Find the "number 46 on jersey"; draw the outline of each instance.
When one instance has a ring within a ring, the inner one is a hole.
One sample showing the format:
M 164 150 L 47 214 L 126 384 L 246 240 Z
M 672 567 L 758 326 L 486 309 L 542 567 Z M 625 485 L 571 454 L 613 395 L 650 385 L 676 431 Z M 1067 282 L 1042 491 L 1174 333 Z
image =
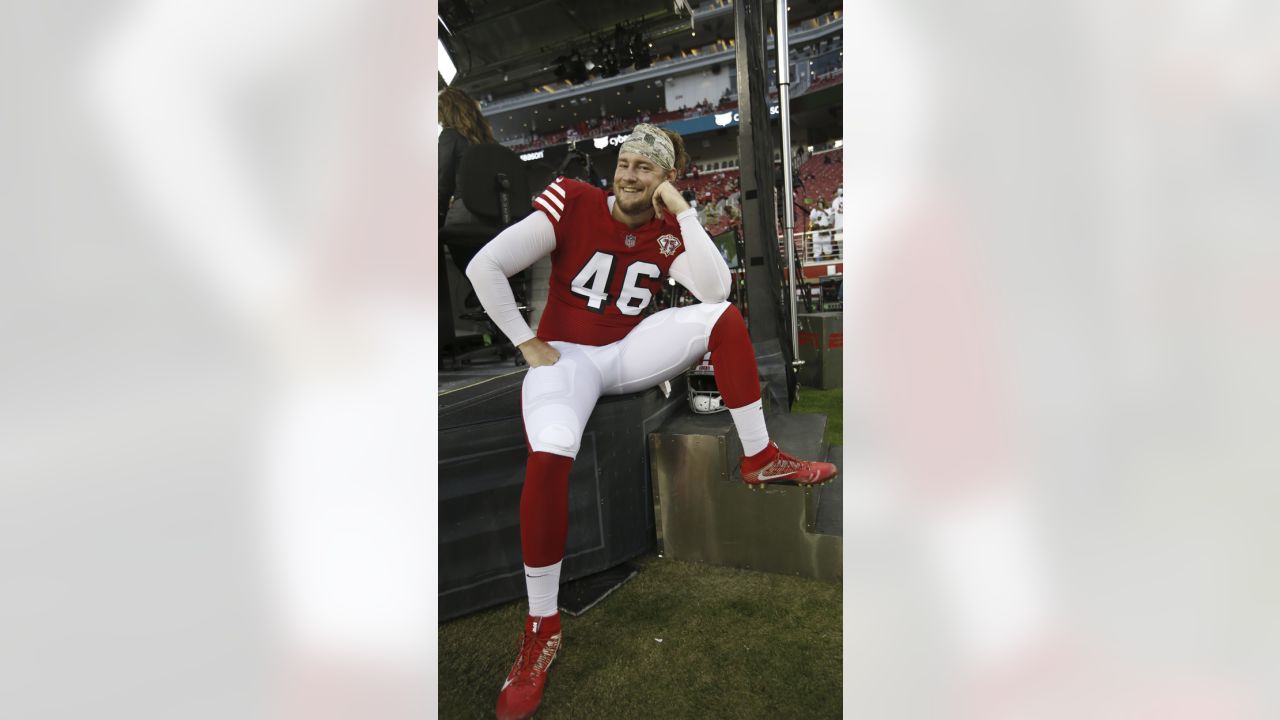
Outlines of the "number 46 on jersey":
M 598 313 L 604 313 L 611 299 L 608 290 L 612 283 L 616 259 L 615 255 L 597 250 L 571 281 L 571 292 L 585 298 L 588 309 Z M 627 266 L 620 292 L 614 301 L 620 313 L 630 316 L 639 315 L 652 300 L 652 291 L 638 284 L 642 277 L 657 280 L 662 275 L 659 267 L 653 263 L 637 260 Z

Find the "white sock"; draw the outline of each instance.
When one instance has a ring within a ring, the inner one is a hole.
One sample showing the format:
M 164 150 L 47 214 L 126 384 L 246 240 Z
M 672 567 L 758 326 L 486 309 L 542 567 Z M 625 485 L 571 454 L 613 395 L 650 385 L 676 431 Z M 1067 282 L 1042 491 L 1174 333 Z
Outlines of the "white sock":
M 529 601 L 529 615 L 535 617 L 544 617 L 555 615 L 558 611 L 558 588 L 562 560 L 550 566 L 535 568 L 525 565 L 526 584 Z
M 762 400 L 758 400 L 748 405 L 738 408 L 729 409 L 742 445 L 744 454 L 748 456 L 754 455 L 768 447 L 769 437 L 762 408 Z

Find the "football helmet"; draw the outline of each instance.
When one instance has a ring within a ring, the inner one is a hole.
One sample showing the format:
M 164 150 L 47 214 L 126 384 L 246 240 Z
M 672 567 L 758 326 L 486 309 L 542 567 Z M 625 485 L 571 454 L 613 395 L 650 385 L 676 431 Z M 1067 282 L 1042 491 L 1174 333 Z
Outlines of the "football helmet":
M 710 353 L 706 353 L 696 367 L 686 373 L 689 405 L 693 412 L 701 414 L 709 414 L 719 412 L 728 409 L 724 402 L 716 384 L 714 374 L 714 368 L 711 362 Z

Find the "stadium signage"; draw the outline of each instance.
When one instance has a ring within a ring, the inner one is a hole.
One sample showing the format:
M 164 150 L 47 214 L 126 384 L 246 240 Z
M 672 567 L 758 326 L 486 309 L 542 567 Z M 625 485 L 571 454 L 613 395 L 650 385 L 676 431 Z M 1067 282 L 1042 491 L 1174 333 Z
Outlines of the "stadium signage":
M 521 154 L 520 159 L 524 161 L 529 161 L 543 159 L 545 155 L 545 150 L 538 150 L 532 152 Z
M 738 111 L 733 111 L 729 112 L 715 114 L 715 124 L 719 127 L 725 127 L 740 123 L 740 115 Z M 769 108 L 769 115 L 774 116 L 780 115 L 780 105 L 771 105 Z
M 622 134 L 613 136 L 594 138 L 593 142 L 595 149 L 604 149 L 610 146 L 616 146 L 622 144 L 629 136 L 629 134 Z
M 661 123 L 661 127 L 672 130 L 686 136 L 739 124 L 740 116 L 738 110 L 729 112 L 713 114 Z M 591 138 L 593 146 L 596 150 L 603 150 L 621 145 L 630 135 L 626 133 L 610 136 Z M 540 159 L 542 150 L 520 156 L 525 160 Z M 774 104 L 769 107 L 770 116 L 777 117 L 780 113 L 780 105 Z

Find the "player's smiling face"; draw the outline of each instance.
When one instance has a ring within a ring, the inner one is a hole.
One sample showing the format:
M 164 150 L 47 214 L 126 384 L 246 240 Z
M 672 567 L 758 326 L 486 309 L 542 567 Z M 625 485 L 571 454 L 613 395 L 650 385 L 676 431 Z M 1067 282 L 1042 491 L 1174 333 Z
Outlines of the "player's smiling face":
M 623 152 L 619 155 L 614 177 L 613 188 L 616 199 L 616 205 L 624 214 L 634 216 L 652 210 L 652 197 L 656 188 L 674 172 L 664 170 L 647 157 L 632 152 Z

